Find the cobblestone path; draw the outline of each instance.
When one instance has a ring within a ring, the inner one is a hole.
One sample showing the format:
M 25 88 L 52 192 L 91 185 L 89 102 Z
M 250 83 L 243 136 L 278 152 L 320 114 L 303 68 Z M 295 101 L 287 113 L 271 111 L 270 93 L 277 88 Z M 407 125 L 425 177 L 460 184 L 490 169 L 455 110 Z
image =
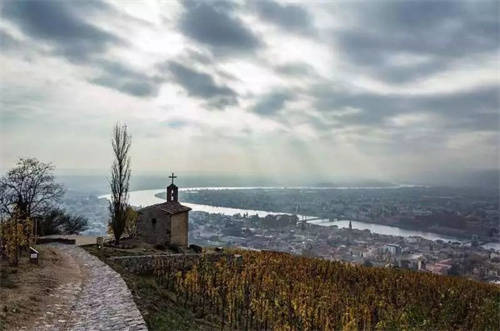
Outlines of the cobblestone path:
M 131 293 L 121 276 L 104 263 L 78 246 L 70 245 L 56 245 L 57 248 L 73 257 L 81 271 L 85 273 L 84 281 L 79 284 L 66 284 L 64 288 L 57 292 L 67 295 L 69 299 L 73 298 L 72 302 L 64 307 L 58 306 L 54 312 L 48 309 L 47 314 L 61 314 L 62 318 L 53 320 L 52 325 L 48 325 L 44 323 L 39 324 L 40 329 L 55 330 L 147 330 L 146 325 L 134 301 Z M 62 309 L 69 313 L 58 312 Z

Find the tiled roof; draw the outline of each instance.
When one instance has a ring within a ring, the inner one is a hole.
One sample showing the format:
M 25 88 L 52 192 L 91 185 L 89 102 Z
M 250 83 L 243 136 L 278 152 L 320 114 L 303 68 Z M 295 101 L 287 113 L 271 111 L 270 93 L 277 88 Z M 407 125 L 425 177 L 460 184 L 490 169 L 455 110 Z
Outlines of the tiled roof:
M 192 209 L 188 207 L 183 205 L 178 202 L 166 202 L 158 204 L 157 204 L 146 207 L 140 210 L 144 210 L 152 208 L 158 209 L 163 211 L 171 215 L 183 212 L 186 212 L 191 210 Z

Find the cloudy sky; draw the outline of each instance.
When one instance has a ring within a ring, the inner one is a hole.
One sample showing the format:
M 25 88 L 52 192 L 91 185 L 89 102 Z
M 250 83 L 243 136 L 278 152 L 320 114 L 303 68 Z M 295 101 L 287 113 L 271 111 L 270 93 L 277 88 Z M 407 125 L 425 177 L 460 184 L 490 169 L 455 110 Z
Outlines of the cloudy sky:
M 357 176 L 377 178 L 408 178 L 426 173 L 499 168 L 499 2 L 423 1 L 309 1 L 285 2 L 277 1 L 95 1 L 1 1 L 0 54 L 0 141 L 2 168 L 11 167 L 19 157 L 34 156 L 44 161 L 52 161 L 59 169 L 108 169 L 111 162 L 110 135 L 115 121 L 126 123 L 133 136 L 132 162 L 135 171 L 213 172 L 299 176 L 305 172 L 326 176 Z

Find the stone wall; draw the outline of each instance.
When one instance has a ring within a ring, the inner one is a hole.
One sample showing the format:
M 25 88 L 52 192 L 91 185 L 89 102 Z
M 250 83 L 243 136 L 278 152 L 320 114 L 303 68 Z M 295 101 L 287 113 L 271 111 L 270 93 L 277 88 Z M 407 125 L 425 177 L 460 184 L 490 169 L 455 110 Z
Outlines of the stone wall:
M 168 245 L 170 241 L 171 230 L 170 229 L 170 216 L 161 210 L 150 207 L 140 210 L 137 222 L 137 237 L 146 242 L 152 244 Z
M 228 254 L 170 254 L 168 255 L 152 255 L 130 256 L 121 256 L 108 258 L 109 261 L 120 264 L 123 267 L 129 272 L 139 274 L 152 274 L 154 270 L 154 263 L 156 259 L 169 260 L 168 263 L 174 263 L 173 265 L 180 270 L 190 269 L 203 255 L 210 261 L 214 262 L 225 256 L 228 257 Z
M 40 244 L 57 243 L 72 245 L 75 245 L 76 241 L 75 239 L 70 239 L 55 237 L 50 237 L 42 238 L 44 237 L 40 237 L 36 239 L 36 244 Z

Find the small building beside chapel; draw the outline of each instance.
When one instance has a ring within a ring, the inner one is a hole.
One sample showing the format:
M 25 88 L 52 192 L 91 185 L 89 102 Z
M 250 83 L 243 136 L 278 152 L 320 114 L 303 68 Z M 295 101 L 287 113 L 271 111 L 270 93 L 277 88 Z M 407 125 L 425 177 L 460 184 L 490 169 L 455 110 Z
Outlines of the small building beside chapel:
M 166 202 L 153 205 L 143 208 L 138 211 L 137 228 L 137 235 L 138 239 L 151 244 L 166 245 L 164 246 L 173 245 L 183 247 L 188 247 L 188 233 L 189 211 L 192 209 L 183 205 L 178 202 L 178 188 L 174 183 L 174 174 L 171 175 L 172 183 L 167 187 Z

